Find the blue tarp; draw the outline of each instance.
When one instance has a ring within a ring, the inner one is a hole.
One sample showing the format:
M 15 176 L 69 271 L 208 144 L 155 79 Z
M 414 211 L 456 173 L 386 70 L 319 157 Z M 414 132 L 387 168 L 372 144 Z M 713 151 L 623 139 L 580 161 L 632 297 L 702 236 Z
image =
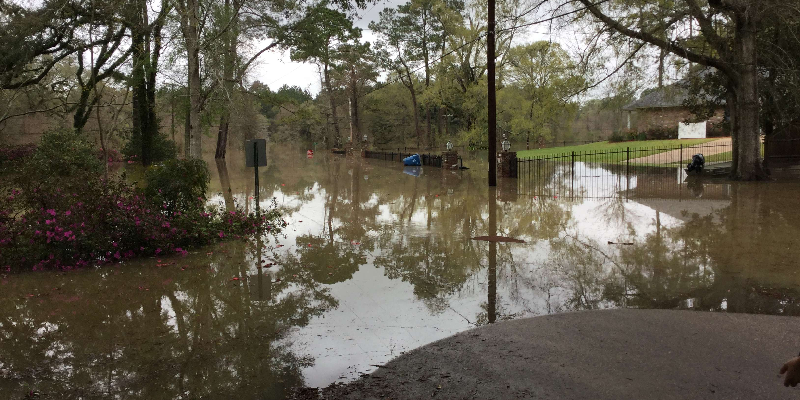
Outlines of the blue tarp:
M 404 173 L 410 175 L 417 177 L 419 177 L 420 176 L 422 172 L 422 168 L 419 166 L 405 166 L 403 170 Z
M 403 160 L 405 166 L 421 166 L 421 159 L 418 153 L 408 157 Z

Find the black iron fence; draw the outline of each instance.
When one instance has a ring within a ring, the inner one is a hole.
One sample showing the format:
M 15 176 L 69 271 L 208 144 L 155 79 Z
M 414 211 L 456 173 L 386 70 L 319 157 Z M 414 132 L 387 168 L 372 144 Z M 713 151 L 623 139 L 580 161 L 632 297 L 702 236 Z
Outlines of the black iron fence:
M 694 154 L 703 153 L 708 165 L 732 161 L 732 143 L 728 141 L 715 141 L 705 143 L 690 145 L 644 147 L 632 146 L 593 150 L 556 153 L 549 152 L 545 154 L 518 157 L 518 164 L 529 164 L 544 161 L 563 163 L 583 162 L 588 163 L 635 165 L 669 167 L 683 165 L 689 162 Z
M 365 153 L 365 158 L 380 159 L 387 161 L 398 161 L 402 162 L 404 158 L 406 158 L 414 154 L 418 154 L 418 153 L 391 152 L 381 151 L 371 151 L 367 150 Z M 442 155 L 426 154 L 419 154 L 423 166 L 442 167 Z
M 695 154 L 702 153 L 706 161 L 706 170 L 710 172 L 727 173 L 726 166 L 732 161 L 732 146 L 730 141 L 717 141 L 693 145 L 612 148 L 575 152 L 553 153 L 517 159 L 518 190 L 520 194 L 539 196 L 609 198 L 618 196 L 622 193 L 639 197 L 652 195 L 664 192 L 681 193 L 679 185 L 686 176 L 683 170 Z

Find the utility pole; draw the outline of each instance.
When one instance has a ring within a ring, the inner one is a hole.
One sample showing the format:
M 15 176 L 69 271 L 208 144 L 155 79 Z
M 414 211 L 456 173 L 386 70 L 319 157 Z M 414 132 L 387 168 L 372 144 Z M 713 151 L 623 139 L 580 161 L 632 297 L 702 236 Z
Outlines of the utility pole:
M 495 58 L 495 0 L 488 0 L 488 19 L 487 42 L 487 60 L 488 94 L 488 134 L 489 170 L 488 183 L 490 187 L 496 186 L 497 151 L 496 146 L 496 103 Z

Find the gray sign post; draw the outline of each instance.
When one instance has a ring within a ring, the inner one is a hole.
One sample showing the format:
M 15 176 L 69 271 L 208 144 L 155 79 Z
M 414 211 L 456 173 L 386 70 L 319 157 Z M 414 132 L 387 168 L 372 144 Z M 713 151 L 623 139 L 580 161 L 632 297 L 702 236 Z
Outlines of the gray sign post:
M 262 279 L 261 240 L 261 230 L 262 222 L 260 216 L 260 196 L 259 179 L 258 166 L 267 166 L 266 143 L 265 139 L 246 140 L 245 147 L 246 167 L 254 167 L 255 193 L 254 197 L 255 201 L 256 214 L 258 222 L 257 241 L 257 254 L 258 262 L 257 267 L 259 274 L 259 285 Z
M 254 139 L 252 140 L 247 140 L 245 145 L 246 167 L 254 167 L 255 175 L 255 203 L 257 216 L 260 217 L 259 186 L 259 181 L 258 166 L 267 166 L 266 147 L 266 139 Z

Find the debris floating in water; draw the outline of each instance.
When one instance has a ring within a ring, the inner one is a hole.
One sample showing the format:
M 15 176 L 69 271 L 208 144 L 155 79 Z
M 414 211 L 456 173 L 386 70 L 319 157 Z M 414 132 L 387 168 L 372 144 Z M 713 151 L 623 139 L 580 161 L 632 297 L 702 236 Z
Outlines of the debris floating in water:
M 525 241 L 518 239 L 508 237 L 498 236 L 478 236 L 471 239 L 474 240 L 493 242 L 500 242 L 521 243 L 526 243 Z
M 634 245 L 634 243 L 630 242 L 622 242 L 616 243 L 612 241 L 608 241 L 608 244 L 611 245 Z

